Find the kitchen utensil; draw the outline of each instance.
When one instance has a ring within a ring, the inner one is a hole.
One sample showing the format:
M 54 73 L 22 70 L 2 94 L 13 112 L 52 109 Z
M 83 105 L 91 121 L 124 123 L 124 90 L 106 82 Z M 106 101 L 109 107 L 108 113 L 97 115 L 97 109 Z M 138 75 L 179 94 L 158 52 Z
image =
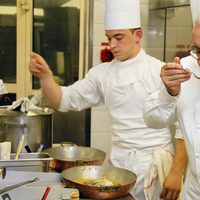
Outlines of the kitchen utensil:
M 2 179 L 4 179 L 6 175 L 6 168 L 4 167 L 0 167 L 0 174 L 2 175 Z
M 30 183 L 35 182 L 39 180 L 39 178 L 35 178 L 33 179 L 19 183 L 6 187 L 2 189 L 0 189 L 0 194 L 2 194 L 9 191 L 19 187 Z
M 2 197 L 3 200 L 11 200 L 11 198 L 9 194 L 7 193 L 5 194 L 3 194 Z
M 27 153 L 31 153 L 32 152 L 29 146 L 27 145 L 25 145 L 24 148 L 26 149 Z
M 114 199 L 128 195 L 131 190 L 133 187 L 136 181 L 136 175 L 130 171 L 125 169 L 113 167 L 103 166 L 78 166 L 76 167 L 70 168 L 63 171 L 61 174 L 63 181 L 67 187 L 70 187 L 78 189 L 81 195 L 81 196 L 94 199 L 108 199 L 112 198 Z M 113 182 L 114 183 L 122 183 L 118 185 L 103 186 L 103 185 L 99 186 L 95 186 L 83 183 L 82 184 L 76 181 L 79 180 L 83 179 L 90 180 L 101 180 L 102 178 Z
M 41 200 L 46 200 L 48 195 L 50 191 L 50 187 L 48 187 L 46 188 Z
M 40 144 L 38 150 L 37 151 L 38 153 L 41 152 L 44 146 L 43 144 Z
M 0 142 L 7 141 L 11 142 L 11 153 L 16 153 L 17 149 L 18 142 L 21 137 L 21 135 L 23 132 L 25 137 L 24 142 L 24 146 L 28 145 L 32 151 L 33 152 L 37 152 L 38 149 L 40 144 L 44 144 L 43 150 L 52 147 L 52 143 L 53 135 L 52 137 L 53 121 L 53 110 L 48 108 L 46 108 L 39 112 L 35 112 L 30 116 L 26 112 L 24 113 L 20 111 L 12 111 L 7 110 L 7 106 L 0 106 Z M 24 147 L 21 152 L 26 153 L 26 149 Z
M 106 153 L 103 151 L 93 148 L 78 146 L 72 143 L 68 143 L 67 145 L 63 143 L 62 143 L 60 147 L 56 147 L 47 149 L 43 152 L 46 152 L 54 159 L 50 161 L 50 168 L 54 169 L 58 172 L 62 172 L 65 169 L 76 166 L 93 165 L 101 165 L 106 157 Z
M 18 144 L 16 153 L 15 158 L 15 160 L 17 160 L 21 151 L 24 141 L 24 134 L 22 134 L 21 138 Z

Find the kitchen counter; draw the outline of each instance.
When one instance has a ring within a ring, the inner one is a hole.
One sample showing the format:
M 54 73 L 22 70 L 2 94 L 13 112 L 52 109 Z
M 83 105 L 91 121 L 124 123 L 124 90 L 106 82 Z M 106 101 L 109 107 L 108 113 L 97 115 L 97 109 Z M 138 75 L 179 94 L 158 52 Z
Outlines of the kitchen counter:
M 48 185 L 51 188 L 48 196 L 46 200 L 61 200 L 62 198 L 61 199 L 62 194 L 68 195 L 69 198 L 72 191 L 78 191 L 77 189 L 69 188 L 64 188 L 64 184 L 63 184 L 61 176 L 59 173 L 39 172 L 35 172 L 13 171 L 7 171 L 5 179 L 0 179 L 0 189 L 4 188 L 4 187 L 29 180 L 35 179 L 37 176 L 39 179 L 39 181 L 31 183 L 28 184 L 14 189 L 7 192 L 12 200 L 36 200 L 41 199 Z M 131 196 L 133 195 L 129 195 L 124 197 L 116 199 L 114 200 L 133 200 L 135 199 Z M 7 198 L 3 198 L 3 194 L 1 195 L 0 196 L 0 200 L 9 199 Z M 92 199 L 86 198 L 80 198 L 80 200 L 90 200 Z

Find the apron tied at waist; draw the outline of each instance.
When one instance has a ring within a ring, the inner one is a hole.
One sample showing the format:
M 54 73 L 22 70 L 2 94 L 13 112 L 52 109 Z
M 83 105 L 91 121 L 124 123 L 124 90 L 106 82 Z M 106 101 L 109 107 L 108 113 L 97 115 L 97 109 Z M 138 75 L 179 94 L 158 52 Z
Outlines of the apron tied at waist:
M 141 164 L 146 164 L 151 163 L 152 157 L 152 151 L 147 150 L 147 151 L 142 150 L 135 148 L 129 148 L 118 146 L 114 145 L 116 146 L 113 146 L 110 156 L 110 162 L 113 166 L 118 167 L 124 168 L 133 172 L 137 174 L 141 169 Z

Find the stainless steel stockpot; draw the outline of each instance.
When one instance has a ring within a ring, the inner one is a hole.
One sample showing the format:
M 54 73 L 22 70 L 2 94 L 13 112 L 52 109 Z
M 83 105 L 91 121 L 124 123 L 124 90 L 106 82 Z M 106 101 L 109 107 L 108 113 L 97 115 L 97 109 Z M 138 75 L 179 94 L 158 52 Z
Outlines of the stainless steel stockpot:
M 0 142 L 6 141 L 10 141 L 11 143 L 11 152 L 14 153 L 16 152 L 18 143 L 23 133 L 25 136 L 23 146 L 23 147 L 28 145 L 28 146 L 32 152 L 36 152 L 42 143 L 44 149 L 51 147 L 52 147 L 52 122 L 53 124 L 52 118 L 53 110 L 48 108 L 45 108 L 41 111 L 37 111 L 31 112 L 30 116 L 29 113 L 25 113 L 20 111 L 7 110 L 7 106 L 0 106 Z M 22 148 L 22 152 L 26 152 L 26 148 Z

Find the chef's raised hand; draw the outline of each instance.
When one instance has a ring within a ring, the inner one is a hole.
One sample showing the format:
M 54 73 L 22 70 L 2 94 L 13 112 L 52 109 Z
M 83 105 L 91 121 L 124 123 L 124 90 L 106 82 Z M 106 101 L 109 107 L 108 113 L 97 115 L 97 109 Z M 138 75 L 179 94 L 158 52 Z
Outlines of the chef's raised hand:
M 61 89 L 59 85 L 56 82 L 53 76 L 53 74 L 49 66 L 43 58 L 39 55 L 33 52 L 32 52 L 30 56 L 30 60 L 29 69 L 31 73 L 40 79 L 40 85 L 44 94 L 51 104 L 52 105 L 56 108 L 58 108 L 61 100 Z
M 33 52 L 31 52 L 30 59 L 29 69 L 31 73 L 40 79 L 42 79 L 50 76 L 50 77 L 54 76 L 52 74 L 52 72 L 49 67 L 45 60 L 38 54 L 37 54 Z
M 161 69 L 161 71 L 160 76 L 167 90 L 170 95 L 175 96 L 179 94 L 181 87 L 181 83 L 182 83 L 190 79 L 191 73 L 183 68 L 183 67 L 180 63 L 180 58 L 176 57 L 175 57 L 173 62 L 168 63 L 164 65 Z

